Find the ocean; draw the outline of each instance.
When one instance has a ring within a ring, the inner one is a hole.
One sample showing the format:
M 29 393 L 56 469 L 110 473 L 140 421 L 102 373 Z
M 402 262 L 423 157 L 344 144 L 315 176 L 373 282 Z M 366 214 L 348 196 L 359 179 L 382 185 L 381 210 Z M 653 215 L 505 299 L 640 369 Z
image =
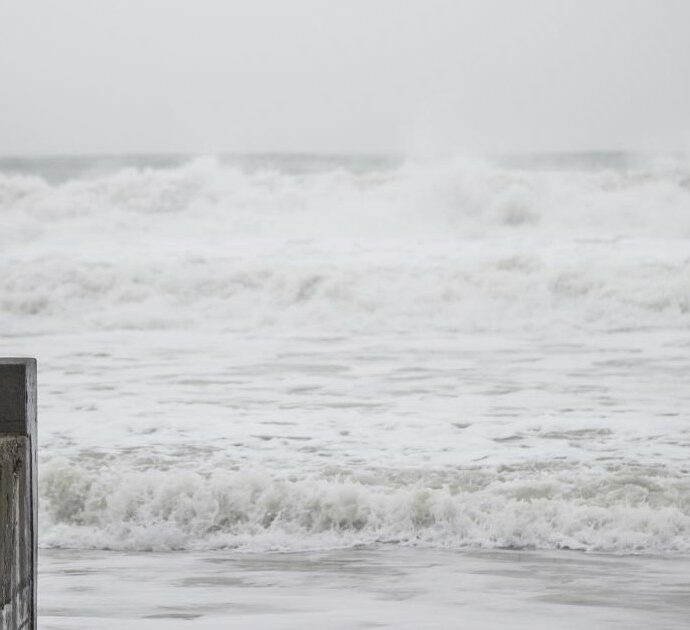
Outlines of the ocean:
M 190 628 L 309 628 L 583 627 L 690 628 L 690 158 L 611 153 L 437 160 L 295 155 L 3 158 L 0 167 L 0 354 L 36 356 L 39 362 L 40 609 L 42 628 Z

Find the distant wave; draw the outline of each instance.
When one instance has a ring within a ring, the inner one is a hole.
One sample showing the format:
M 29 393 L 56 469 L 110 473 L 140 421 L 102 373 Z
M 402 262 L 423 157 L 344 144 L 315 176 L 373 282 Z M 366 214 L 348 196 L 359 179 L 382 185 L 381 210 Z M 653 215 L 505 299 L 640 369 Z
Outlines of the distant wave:
M 139 214 L 169 215 L 186 214 L 199 218 L 222 219 L 223 227 L 233 228 L 227 235 L 265 233 L 275 237 L 274 221 L 289 229 L 289 236 L 334 236 L 341 230 L 358 237 L 389 233 L 405 235 L 420 225 L 454 229 L 456 236 L 468 236 L 470 227 L 523 226 L 541 225 L 582 229 L 608 228 L 623 235 L 656 235 L 690 236 L 687 202 L 690 192 L 690 163 L 678 161 L 642 168 L 561 171 L 508 169 L 468 159 L 429 164 L 407 163 L 401 166 L 357 171 L 340 168 L 294 173 L 274 169 L 244 169 L 209 158 L 199 158 L 182 165 L 165 168 L 127 167 L 112 173 L 96 172 L 53 184 L 36 175 L 0 171 L 0 207 L 5 218 L 56 221 L 96 215 L 103 225 L 115 225 L 127 231 L 127 219 Z M 161 223 L 171 219 L 162 216 Z
M 369 479 L 278 476 L 260 471 L 217 471 L 209 475 L 179 470 L 149 470 L 124 473 L 109 469 L 92 471 L 56 457 L 41 468 L 41 542 L 45 546 L 134 550 L 210 549 L 229 548 L 250 551 L 311 549 L 378 543 L 449 547 L 571 549 L 629 553 L 690 552 L 690 483 L 683 476 L 623 469 L 606 473 L 588 472 L 586 468 L 536 471 L 465 470 L 434 480 L 430 473 L 405 471 L 405 484 L 392 475 Z
M 42 331 L 80 329 L 151 329 L 201 325 L 218 328 L 307 326 L 345 328 L 384 327 L 391 331 L 402 330 L 418 322 L 435 328 L 497 330 L 550 325 L 631 329 L 652 326 L 687 326 L 690 322 L 690 262 L 683 254 L 673 257 L 673 252 L 632 256 L 618 247 L 606 253 L 584 249 L 563 260 L 554 252 L 508 251 L 502 254 L 485 253 L 475 246 L 469 255 L 461 254 L 426 258 L 420 254 L 405 263 L 386 263 L 361 257 L 351 260 L 291 263 L 239 262 L 225 259 L 203 258 L 188 262 L 141 261 L 81 264 L 58 257 L 44 257 L 19 264 L 8 264 L 0 279 L 0 310 L 9 329 Z
M 5 331 L 85 329 L 186 327 L 202 320 L 205 326 L 257 326 L 406 327 L 418 323 L 449 328 L 539 327 L 546 325 L 618 327 L 685 326 L 690 322 L 690 256 L 686 246 L 690 233 L 690 168 L 681 163 L 636 170 L 561 171 L 513 170 L 462 159 L 441 164 L 411 164 L 363 172 L 333 169 L 298 174 L 266 169 L 245 170 L 207 158 L 168 168 L 125 168 L 110 174 L 92 174 L 54 184 L 32 175 L 0 174 L 0 315 Z

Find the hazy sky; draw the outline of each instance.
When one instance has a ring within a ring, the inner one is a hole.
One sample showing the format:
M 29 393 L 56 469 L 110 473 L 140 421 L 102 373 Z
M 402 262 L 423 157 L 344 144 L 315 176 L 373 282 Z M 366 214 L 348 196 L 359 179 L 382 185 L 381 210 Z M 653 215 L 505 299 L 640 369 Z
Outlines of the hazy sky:
M 0 154 L 165 151 L 221 152 L 278 151 L 435 153 L 439 151 L 476 152 L 601 149 L 677 150 L 690 148 L 690 0 L 0 0 Z

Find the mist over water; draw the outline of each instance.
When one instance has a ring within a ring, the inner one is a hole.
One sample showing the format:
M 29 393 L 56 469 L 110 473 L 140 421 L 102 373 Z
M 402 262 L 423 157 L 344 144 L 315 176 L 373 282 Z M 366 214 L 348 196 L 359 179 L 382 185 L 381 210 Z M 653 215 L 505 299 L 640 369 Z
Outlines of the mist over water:
M 37 353 L 42 366 L 41 522 L 43 545 L 119 549 L 308 549 L 376 542 L 457 547 L 577 548 L 621 552 L 690 551 L 690 485 L 687 479 L 690 319 L 690 161 L 679 155 L 652 160 L 620 153 L 513 159 L 422 161 L 302 156 L 109 158 L 4 160 L 0 164 L 0 349 L 3 354 Z

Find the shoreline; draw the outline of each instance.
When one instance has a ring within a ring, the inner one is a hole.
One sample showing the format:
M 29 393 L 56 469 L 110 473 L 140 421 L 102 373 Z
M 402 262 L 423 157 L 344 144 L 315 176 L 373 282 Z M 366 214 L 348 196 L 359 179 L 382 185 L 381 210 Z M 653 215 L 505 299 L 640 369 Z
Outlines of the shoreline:
M 690 616 L 690 600 L 687 596 L 687 576 L 690 571 L 690 554 L 669 557 L 629 556 L 561 551 L 456 551 L 414 548 L 369 548 L 311 552 L 268 553 L 194 552 L 138 553 L 53 550 L 42 549 L 39 558 L 39 627 L 44 630 L 117 628 L 125 622 L 130 629 L 164 630 L 219 628 L 228 624 L 252 630 L 324 627 L 339 629 L 385 627 L 400 629 L 447 629 L 463 626 L 485 630 L 504 628 L 654 628 L 658 630 L 681 628 Z

